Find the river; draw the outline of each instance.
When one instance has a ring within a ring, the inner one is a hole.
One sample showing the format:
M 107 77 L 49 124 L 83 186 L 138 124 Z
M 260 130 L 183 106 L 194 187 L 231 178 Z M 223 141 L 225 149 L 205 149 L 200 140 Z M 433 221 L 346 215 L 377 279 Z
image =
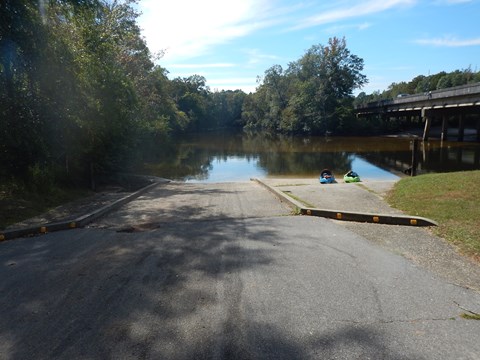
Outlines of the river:
M 214 182 L 247 181 L 253 177 L 263 178 L 268 177 L 300 177 L 313 178 L 318 177 L 322 169 L 329 168 L 338 178 L 351 169 L 360 175 L 363 180 L 379 180 L 398 179 L 411 164 L 411 138 L 403 137 L 295 137 L 259 134 L 205 133 L 194 134 L 177 139 L 168 151 L 159 151 L 159 155 L 150 158 L 144 165 L 143 171 L 151 175 L 187 182 Z M 443 172 L 475 170 L 480 169 L 480 144 L 468 142 L 443 142 L 433 140 L 420 144 L 418 174 Z

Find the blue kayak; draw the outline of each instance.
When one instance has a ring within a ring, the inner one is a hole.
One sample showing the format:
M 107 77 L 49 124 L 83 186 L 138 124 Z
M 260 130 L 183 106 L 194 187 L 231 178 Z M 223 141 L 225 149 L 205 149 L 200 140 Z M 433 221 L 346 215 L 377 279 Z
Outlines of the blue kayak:
M 335 181 L 335 179 L 333 174 L 329 169 L 326 169 L 322 170 L 319 180 L 321 184 L 325 184 L 334 183 Z

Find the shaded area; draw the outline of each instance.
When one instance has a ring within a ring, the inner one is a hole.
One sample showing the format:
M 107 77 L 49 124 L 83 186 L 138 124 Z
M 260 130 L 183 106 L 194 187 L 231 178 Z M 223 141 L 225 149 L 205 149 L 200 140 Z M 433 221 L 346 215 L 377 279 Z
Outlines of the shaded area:
M 206 221 L 180 227 L 171 225 L 142 236 L 95 230 L 79 230 L 67 233 L 59 233 L 42 238 L 12 242 L 3 248 L 0 268 L 2 299 L 1 353 L 4 358 L 15 359 L 33 358 L 42 359 L 100 358 L 239 359 L 297 359 L 314 358 L 319 354 L 330 356 L 344 352 L 370 357 L 387 356 L 392 359 L 408 359 L 409 357 L 387 351 L 386 341 L 378 331 L 358 324 L 346 324 L 339 330 L 334 330 L 325 322 L 325 332 L 293 337 L 277 324 L 257 321 L 245 311 L 241 296 L 246 285 L 238 275 L 245 271 L 261 272 L 276 263 L 276 246 L 282 245 L 276 230 L 262 231 L 254 224 L 248 229 L 242 221 Z M 225 230 L 239 239 L 246 239 L 269 249 L 253 248 L 225 238 Z
M 49 223 L 56 223 L 64 221 L 71 221 L 115 202 L 155 182 L 165 182 L 165 179 L 122 173 L 113 175 L 104 179 L 105 183 L 94 192 L 79 188 L 56 188 L 52 191 L 44 191 L 32 192 L 14 184 L 0 185 L 0 229 L 13 229 L 43 226 Z
M 224 236 L 225 226 L 245 237 L 245 230 L 240 221 L 228 223 L 201 223 L 184 235 L 182 227 L 172 226 L 157 233 L 142 237 L 135 235 L 82 230 L 52 234 L 47 238 L 15 241 L 3 248 L 1 273 L 2 283 L 2 335 L 3 353 L 14 359 L 33 358 L 68 358 L 76 357 L 115 358 L 122 356 L 142 357 L 141 352 L 148 351 L 153 358 L 181 358 L 199 346 L 185 334 L 178 334 L 180 324 L 196 312 L 205 309 L 205 323 L 193 324 L 187 333 L 201 330 L 205 326 L 217 332 L 215 319 L 210 319 L 206 309 L 218 307 L 215 287 L 204 286 L 206 279 L 221 277 L 246 267 L 256 268 L 268 265 L 272 260 L 272 254 L 257 251 L 253 252 L 226 242 Z M 255 241 L 274 241 L 275 235 L 269 231 L 249 234 Z M 156 345 L 151 349 L 150 339 L 155 339 Z M 169 342 L 175 342 L 173 349 Z

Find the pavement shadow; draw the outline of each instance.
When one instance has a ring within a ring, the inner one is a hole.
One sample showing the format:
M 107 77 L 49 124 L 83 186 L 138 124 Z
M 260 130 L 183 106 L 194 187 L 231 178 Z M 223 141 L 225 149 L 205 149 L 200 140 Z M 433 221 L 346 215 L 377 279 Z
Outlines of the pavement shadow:
M 1 312 L 0 352 L 5 359 L 120 359 L 267 359 L 337 358 L 339 353 L 366 358 L 408 359 L 387 349 L 381 334 L 358 324 L 348 324 L 339 331 L 308 334 L 304 332 L 291 336 L 292 332 L 277 325 L 258 321 L 243 308 L 240 300 L 244 285 L 240 274 L 275 265 L 276 249 L 280 242 L 278 230 L 238 220 L 202 221 L 167 226 L 139 233 L 120 233 L 112 230 L 84 229 L 54 233 L 41 237 L 0 244 L 0 268 Z
M 205 312 L 205 324 L 209 324 L 208 314 L 219 305 L 215 279 L 235 272 L 269 265 L 273 260 L 273 253 L 245 248 L 225 238 L 225 231 L 242 236 L 249 236 L 253 241 L 276 242 L 275 232 L 267 231 L 250 234 L 241 221 L 206 221 L 188 225 L 164 227 L 160 230 L 134 234 L 94 229 L 84 229 L 58 232 L 35 238 L 2 243 L 0 256 L 1 322 L 0 351 L 8 359 L 43 358 L 139 358 L 155 349 L 161 353 L 174 356 L 184 346 L 185 336 L 195 338 L 198 324 L 192 319 L 193 325 L 181 325 L 200 312 Z

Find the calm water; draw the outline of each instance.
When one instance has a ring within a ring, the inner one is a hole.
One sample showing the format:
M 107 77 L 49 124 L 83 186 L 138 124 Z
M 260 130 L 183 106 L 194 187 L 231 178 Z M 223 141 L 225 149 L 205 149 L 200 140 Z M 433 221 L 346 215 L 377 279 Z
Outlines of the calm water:
M 167 151 L 160 151 L 160 155 L 145 164 L 145 170 L 150 174 L 162 177 L 190 182 L 213 182 L 246 181 L 253 177 L 263 178 L 268 177 L 298 177 L 317 178 L 322 168 L 330 168 L 339 179 L 350 169 L 354 170 L 365 180 L 397 179 L 411 164 L 411 140 L 404 138 L 376 137 L 307 137 L 303 138 L 295 137 L 214 133 L 193 135 L 179 140 Z M 424 144 L 420 143 L 419 160 L 419 173 L 459 171 L 480 169 L 480 144 L 451 142 L 430 141 Z

